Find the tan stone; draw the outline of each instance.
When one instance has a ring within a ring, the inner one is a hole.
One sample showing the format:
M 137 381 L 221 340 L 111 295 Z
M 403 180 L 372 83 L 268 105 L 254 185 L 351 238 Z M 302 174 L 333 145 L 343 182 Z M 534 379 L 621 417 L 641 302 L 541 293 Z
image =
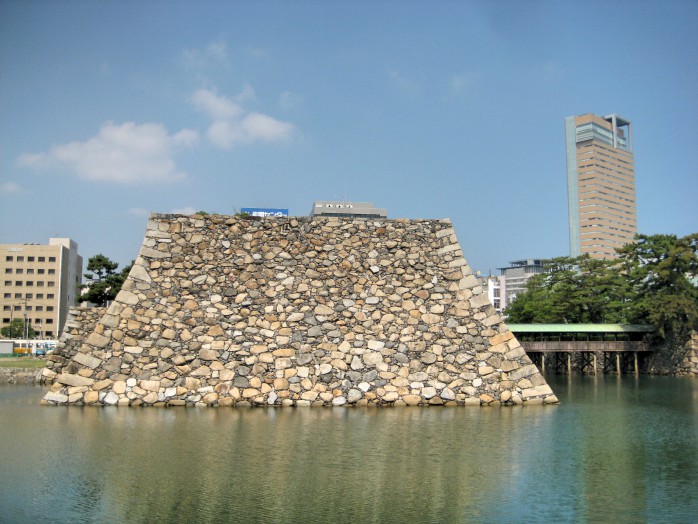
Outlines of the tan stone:
M 144 390 L 152 392 L 156 392 L 159 390 L 160 386 L 160 381 L 158 380 L 143 380 L 142 382 L 141 380 L 139 386 Z
M 244 388 L 242 392 L 242 397 L 246 399 L 254 398 L 260 394 L 260 390 L 253 388 Z

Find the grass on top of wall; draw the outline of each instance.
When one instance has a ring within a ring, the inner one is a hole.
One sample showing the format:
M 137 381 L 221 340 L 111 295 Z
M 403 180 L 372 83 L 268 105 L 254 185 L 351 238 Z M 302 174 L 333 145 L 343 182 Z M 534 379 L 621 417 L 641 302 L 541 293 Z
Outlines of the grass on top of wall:
M 0 358 L 0 368 L 13 368 L 36 369 L 45 367 L 46 363 L 46 359 L 41 359 L 30 357 L 3 356 L 5 357 Z

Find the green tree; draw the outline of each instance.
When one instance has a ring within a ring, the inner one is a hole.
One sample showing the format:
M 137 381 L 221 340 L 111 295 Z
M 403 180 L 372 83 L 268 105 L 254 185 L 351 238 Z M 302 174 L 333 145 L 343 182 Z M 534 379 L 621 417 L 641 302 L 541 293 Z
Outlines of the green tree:
M 24 319 L 20 318 L 14 318 L 11 322 L 0 329 L 0 333 L 3 337 L 8 338 L 25 338 L 25 323 Z M 28 338 L 35 338 L 37 334 L 29 323 L 28 330 Z
M 511 323 L 612 323 L 625 321 L 627 317 L 627 305 L 631 295 L 627 280 L 615 270 L 613 262 L 583 256 L 578 258 L 560 257 L 544 262 L 545 272 L 531 278 L 527 284 L 527 291 L 517 297 L 505 311 Z
M 117 273 L 118 263 L 112 261 L 108 258 L 101 254 L 89 258 L 87 268 L 90 273 L 85 273 L 84 276 L 88 280 L 86 292 L 79 297 L 79 301 L 83 302 L 87 301 L 98 306 L 104 306 L 108 302 L 114 299 L 120 290 L 129 273 L 134 262 Z
M 698 258 L 697 254 L 698 234 L 692 234 L 681 238 L 671 235 L 637 235 L 634 243 L 624 246 L 619 252 L 623 272 L 627 277 L 634 291 L 635 295 L 631 310 L 632 321 L 650 323 L 656 327 L 658 336 L 679 346 L 684 345 L 693 330 L 698 329 L 698 287 L 696 281 L 698 277 Z
M 660 349 L 653 356 L 659 369 L 671 369 L 679 363 L 685 353 L 686 344 L 692 331 L 698 330 L 698 233 L 681 238 L 671 235 L 637 235 L 634 242 L 618 249 L 619 259 L 612 261 L 595 260 L 588 257 L 551 259 L 545 263 L 547 272 L 529 279 L 526 292 L 520 295 L 505 311 L 511 323 L 628 323 L 651 324 L 656 328 L 654 344 Z

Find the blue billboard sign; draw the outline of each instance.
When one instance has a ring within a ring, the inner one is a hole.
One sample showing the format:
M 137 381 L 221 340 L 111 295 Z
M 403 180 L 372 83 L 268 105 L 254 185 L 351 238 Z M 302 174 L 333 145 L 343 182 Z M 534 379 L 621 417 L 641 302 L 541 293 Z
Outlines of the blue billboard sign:
M 242 213 L 246 213 L 252 216 L 263 217 L 289 217 L 288 209 L 257 208 L 242 208 L 241 211 Z

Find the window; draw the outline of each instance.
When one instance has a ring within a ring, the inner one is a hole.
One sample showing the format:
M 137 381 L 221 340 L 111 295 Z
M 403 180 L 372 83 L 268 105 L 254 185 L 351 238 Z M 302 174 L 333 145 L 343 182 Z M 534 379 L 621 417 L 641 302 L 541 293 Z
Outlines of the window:
M 13 261 L 13 256 L 6 256 L 6 261 L 9 262 Z
M 56 262 L 56 257 L 49 257 L 49 262 Z
M 6 268 L 5 271 L 6 274 L 11 274 L 12 272 L 12 268 Z
M 39 269 L 37 270 L 38 274 L 45 274 L 45 269 Z
M 48 283 L 47 281 L 47 286 L 50 287 L 55 287 L 55 282 L 51 281 L 50 281 Z
M 8 299 L 11 298 L 11 293 L 4 293 L 3 297 L 4 299 Z
M 37 294 L 36 297 L 38 299 L 43 299 L 44 297 L 44 295 L 40 293 L 41 294 Z
M 52 337 L 54 336 L 52 331 L 46 331 L 46 337 Z
M 54 294 L 47 294 L 47 299 L 52 299 L 56 298 L 54 296 Z
M 12 284 L 12 282 L 10 281 L 4 281 L 4 285 L 7 286 L 11 286 Z
M 20 268 L 19 268 L 17 269 L 16 269 L 15 273 L 18 274 L 23 274 L 24 270 Z
M 51 318 L 47 318 L 45 322 L 47 324 L 53 324 L 53 319 Z
M 17 262 L 24 262 L 24 256 L 17 256 Z
M 45 257 L 41 256 L 39 258 L 38 256 L 38 261 L 41 262 L 45 262 Z
M 55 269 L 48 269 L 48 274 L 53 275 L 55 274 Z
M 36 310 L 37 312 L 42 311 L 43 311 L 43 306 L 36 306 Z
M 47 306 L 46 309 L 48 311 L 52 311 L 50 312 L 54 311 L 54 307 L 52 306 Z
M 15 286 L 20 287 L 24 284 L 23 283 L 22 281 L 15 281 Z
M 20 299 L 22 298 L 22 294 L 20 293 L 15 293 L 15 294 L 14 298 L 16 299 Z
M 34 271 L 36 271 L 32 268 L 28 269 L 27 270 L 27 274 L 34 274 Z
M 11 309 L 12 308 L 8 305 L 4 305 L 6 306 L 3 306 L 3 311 L 10 311 Z
M 12 321 L 11 320 L 10 318 L 3 318 L 3 324 L 8 324 Z
M 26 311 L 31 311 L 33 309 L 32 306 L 28 305 L 25 308 Z
M 28 293 L 24 296 L 28 299 L 33 299 L 33 295 L 32 293 Z
M 26 281 L 26 286 L 31 287 L 35 284 L 34 283 L 33 281 Z
M 15 305 L 14 308 L 15 311 L 19 311 L 21 310 L 21 306 L 19 305 Z
M 37 281 L 36 284 L 38 287 L 42 287 L 44 286 L 44 282 L 42 281 Z
M 35 261 L 35 257 L 31 256 L 30 255 L 27 259 L 28 262 L 33 262 Z

